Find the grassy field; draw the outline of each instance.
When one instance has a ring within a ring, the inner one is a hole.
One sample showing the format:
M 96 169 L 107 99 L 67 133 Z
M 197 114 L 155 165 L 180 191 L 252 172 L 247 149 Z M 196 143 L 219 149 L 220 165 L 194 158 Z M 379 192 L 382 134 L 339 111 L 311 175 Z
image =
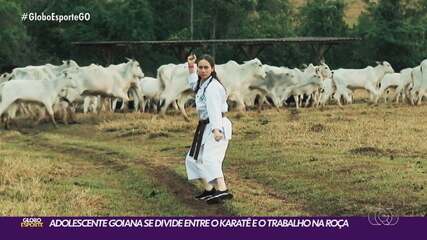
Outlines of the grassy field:
M 289 216 L 348 215 L 366 215 L 378 208 L 388 208 L 394 214 L 424 217 L 427 213 L 427 140 L 427 106 L 387 105 L 369 106 L 363 102 L 340 109 L 336 106 L 329 106 L 325 109 L 302 109 L 298 112 L 286 110 L 277 111 L 249 112 L 244 117 L 232 112 L 229 116 L 233 123 L 234 134 L 228 150 L 224 168 L 227 182 L 236 199 L 222 205 L 210 206 L 192 199 L 193 195 L 200 190 L 200 186 L 187 182 L 184 165 L 184 156 L 190 145 L 197 118 L 191 110 L 192 122 L 186 122 L 178 115 L 169 115 L 162 119 L 150 114 L 124 113 L 93 115 L 78 115 L 80 124 L 59 127 L 55 129 L 49 124 L 43 124 L 33 129 L 25 124 L 20 130 L 0 131 L 0 212 L 1 216 L 40 215 L 65 215 L 74 216 L 89 215 L 106 216 L 127 215 L 285 215 Z

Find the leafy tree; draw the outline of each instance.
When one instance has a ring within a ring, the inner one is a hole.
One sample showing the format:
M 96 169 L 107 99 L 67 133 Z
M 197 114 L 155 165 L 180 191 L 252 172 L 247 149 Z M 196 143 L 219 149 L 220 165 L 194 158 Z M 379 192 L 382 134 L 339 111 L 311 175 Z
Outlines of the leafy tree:
M 202 18 L 198 24 L 205 29 L 197 31 L 206 39 L 213 38 L 219 39 L 232 38 L 273 38 L 288 37 L 293 35 L 292 14 L 290 5 L 287 0 L 265 0 L 261 1 L 257 0 L 233 0 L 231 1 L 219 0 L 209 1 L 210 6 L 203 4 L 199 14 Z M 264 62 L 282 64 L 288 51 L 288 47 L 281 47 L 274 46 L 267 47 L 259 57 Z M 230 59 L 239 61 L 248 60 L 246 56 L 241 53 L 239 49 L 225 46 L 217 48 L 216 57 L 218 62 L 224 62 Z
M 21 46 L 29 46 L 29 42 L 30 38 L 28 34 L 24 25 L 22 24 L 21 19 L 22 9 L 20 4 L 16 1 L 12 1 L 0 0 L 0 66 L 2 67 L 10 65 L 18 65 L 28 63 L 27 59 L 26 59 L 30 52 L 29 48 L 25 48 Z
M 298 23 L 298 33 L 302 36 L 327 36 L 332 37 L 339 36 L 343 36 L 347 35 L 349 29 L 344 19 L 345 17 L 345 2 L 338 0 L 309 0 L 301 9 L 299 14 Z
M 34 39 L 33 44 L 38 48 L 40 52 L 46 52 L 49 57 L 40 58 L 42 64 L 48 61 L 57 62 L 60 60 L 72 57 L 84 64 L 94 62 L 106 64 L 105 58 L 100 51 L 83 49 L 85 50 L 79 52 L 76 47 L 70 44 L 74 41 L 110 41 L 129 40 L 152 39 L 154 34 L 152 27 L 154 25 L 151 13 L 151 8 L 147 0 L 121 0 L 103 1 L 99 0 L 93 1 L 38 0 L 24 2 L 24 9 L 28 12 L 35 12 L 48 14 L 53 13 L 66 15 L 71 14 L 90 13 L 90 21 L 67 22 L 30 22 L 26 23 L 30 34 Z M 115 52 L 113 62 L 122 62 L 125 53 L 128 56 L 138 56 L 135 52 L 121 50 Z
M 395 68 L 395 70 L 399 70 L 405 67 L 418 65 L 422 58 L 426 57 L 426 13 L 426 1 L 412 1 L 409 5 L 407 1 L 399 0 L 381 0 L 377 3 L 370 3 L 366 12 L 359 17 L 358 25 L 355 32 L 366 40 L 358 46 L 359 51 L 354 52 L 354 58 L 363 65 L 371 64 L 376 60 L 388 60 Z
M 343 37 L 348 36 L 350 30 L 344 19 L 345 19 L 345 8 L 346 6 L 344 2 L 339 0 L 309 0 L 301 9 L 298 15 L 297 30 L 299 36 L 322 37 Z M 325 57 L 328 64 L 334 67 L 343 66 L 343 62 L 348 62 L 348 56 L 347 51 L 351 51 L 351 46 L 336 46 L 331 48 Z M 315 52 L 306 48 L 302 49 L 303 46 L 301 46 L 300 52 L 306 62 L 312 62 L 318 60 Z
M 293 23 L 294 19 L 293 18 L 294 14 L 289 1 L 277 0 L 268 0 L 264 1 L 256 1 L 256 2 L 243 20 L 242 29 L 240 34 L 249 38 L 282 38 L 295 36 L 295 29 Z M 291 66 L 297 62 L 298 56 L 297 57 L 296 45 L 273 45 L 265 48 L 265 49 L 259 57 L 262 61 L 264 63 L 281 66 Z
M 296 13 L 288 0 L 194 0 L 194 39 L 261 38 L 276 38 L 298 36 L 361 36 L 365 40 L 356 44 L 334 46 L 326 55 L 326 61 L 333 67 L 363 67 L 372 63 L 376 60 L 388 60 L 398 69 L 408 66 L 414 66 L 427 56 L 427 0 L 380 0 L 369 3 L 365 13 L 361 15 L 357 24 L 352 30 L 344 21 L 345 2 L 341 0 L 309 0 Z M 79 48 L 70 44 L 74 41 L 150 40 L 190 39 L 190 0 L 95 0 L 91 1 L 77 0 L 34 0 L 30 1 L 16 0 L 0 0 L 0 67 L 10 64 L 22 66 L 44 64 L 48 62 L 58 64 L 61 59 L 73 58 L 83 65 L 91 63 L 107 64 L 106 55 L 97 48 Z M 124 56 L 135 57 L 142 62 L 143 70 L 155 74 L 155 70 L 159 65 L 169 62 L 181 63 L 182 59 L 176 59 L 173 49 L 153 47 L 122 47 L 114 49 L 111 63 L 123 62 Z M 301 64 L 315 61 L 315 54 L 308 45 L 295 45 L 267 46 L 259 57 L 265 63 L 274 65 L 295 67 Z M 67 14 L 85 12 L 91 13 L 90 22 L 20 22 L 22 12 Z M 239 61 L 248 59 L 236 49 L 228 46 L 196 50 L 198 53 L 207 52 L 214 53 L 219 64 L 231 59 Z

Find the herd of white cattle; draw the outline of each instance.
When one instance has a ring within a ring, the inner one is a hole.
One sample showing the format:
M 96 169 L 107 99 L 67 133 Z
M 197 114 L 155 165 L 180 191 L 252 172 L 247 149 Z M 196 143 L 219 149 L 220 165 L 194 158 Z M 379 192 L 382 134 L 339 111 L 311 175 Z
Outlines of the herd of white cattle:
M 76 112 L 80 109 L 85 112 L 115 111 L 118 99 L 124 103 L 133 100 L 135 111 L 145 111 L 148 104 L 157 103 L 159 113 L 164 115 L 171 104 L 181 111 L 184 117 L 188 120 L 184 105 L 195 96 L 187 82 L 188 72 L 186 63 L 161 65 L 157 70 L 157 78 L 145 77 L 140 67 L 139 62 L 130 58 L 124 63 L 105 67 L 95 64 L 82 67 L 72 60 L 65 61 L 59 66 L 48 64 L 41 66 L 30 66 L 14 69 L 9 73 L 0 74 L 0 117 L 8 129 L 10 121 L 18 117 L 34 119 L 35 124 L 48 116 L 56 127 L 55 114 L 67 124 L 69 120 L 74 121 Z M 413 105 L 421 103 L 423 97 L 427 95 L 427 59 L 413 68 L 403 69 L 400 73 L 396 73 L 390 63 L 384 61 L 362 69 L 341 69 L 331 70 L 325 62 L 316 66 L 312 64 L 303 69 L 263 65 L 259 59 L 253 59 L 240 64 L 234 61 L 216 65 L 215 69 L 218 77 L 227 90 L 229 101 L 235 103 L 238 110 L 243 111 L 257 102 L 261 106 L 264 102 L 272 105 L 278 109 L 284 105 L 289 97 L 293 97 L 296 108 L 312 106 L 316 107 L 335 102 L 341 107 L 343 99 L 348 105 L 352 103 L 354 89 L 363 89 L 368 91 L 371 102 L 376 104 L 382 95 L 386 101 L 389 91 L 394 90 L 394 98 L 397 103 L 401 99 Z

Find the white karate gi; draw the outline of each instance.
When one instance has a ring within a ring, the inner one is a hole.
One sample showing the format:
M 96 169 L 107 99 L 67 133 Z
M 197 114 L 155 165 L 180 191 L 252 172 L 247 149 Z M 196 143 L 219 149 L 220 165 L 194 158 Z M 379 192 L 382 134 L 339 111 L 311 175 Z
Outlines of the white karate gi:
M 225 89 L 217 80 L 211 77 L 204 81 L 197 92 L 195 101 L 199 116 L 201 120 L 209 119 L 209 123 L 205 128 L 199 155 L 197 160 L 187 154 L 186 161 L 186 168 L 189 181 L 202 178 L 209 182 L 218 178 L 223 177 L 222 165 L 228 145 L 228 141 L 231 139 L 232 133 L 232 125 L 230 120 L 226 117 L 222 117 L 222 113 L 228 111 L 228 106 L 226 101 L 227 97 Z M 194 91 L 197 86 L 198 75 L 195 73 L 189 75 L 188 82 Z M 215 128 L 219 129 L 224 133 L 224 138 L 217 142 L 212 131 Z

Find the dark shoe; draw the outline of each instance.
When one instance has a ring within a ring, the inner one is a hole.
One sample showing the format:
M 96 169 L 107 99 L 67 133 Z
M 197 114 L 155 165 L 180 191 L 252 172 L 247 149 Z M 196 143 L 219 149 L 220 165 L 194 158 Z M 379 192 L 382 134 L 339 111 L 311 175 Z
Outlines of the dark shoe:
M 216 191 L 214 187 L 213 189 L 209 191 L 205 190 L 204 192 L 197 196 L 195 196 L 195 199 L 200 200 L 205 200 L 210 197 L 216 192 Z
M 209 204 L 215 204 L 220 203 L 224 200 L 228 200 L 233 198 L 233 195 L 227 190 L 223 191 L 216 191 L 213 195 L 206 199 L 206 202 Z

